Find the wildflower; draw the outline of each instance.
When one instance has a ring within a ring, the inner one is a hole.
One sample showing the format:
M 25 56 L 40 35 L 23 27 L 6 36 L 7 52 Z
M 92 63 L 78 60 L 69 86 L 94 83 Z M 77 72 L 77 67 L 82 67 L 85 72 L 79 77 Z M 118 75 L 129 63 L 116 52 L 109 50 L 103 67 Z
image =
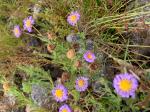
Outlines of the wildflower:
M 57 85 L 52 91 L 52 94 L 57 102 L 62 102 L 68 99 L 68 93 L 67 89 L 62 85 L 61 84 Z
M 70 107 L 66 104 L 63 105 L 59 108 L 59 112 L 72 112 Z
M 47 48 L 48 52 L 52 53 L 54 51 L 55 47 L 55 45 L 53 45 L 49 44 L 48 46 L 47 44 Z
M 61 82 L 63 83 L 69 80 L 70 78 L 70 74 L 67 72 L 63 72 L 61 76 Z
M 73 42 L 72 47 L 75 51 L 76 52 L 78 52 L 81 47 L 79 43 L 74 43 Z
M 85 91 L 88 87 L 88 78 L 84 77 L 78 77 L 76 81 L 76 85 L 75 86 L 76 90 L 82 92 L 80 91 Z
M 87 62 L 91 63 L 94 62 L 95 58 L 96 60 L 95 54 L 90 51 L 88 51 L 84 54 L 84 58 Z
M 73 26 L 75 26 L 80 18 L 80 14 L 76 11 L 72 12 L 71 13 L 67 18 L 68 23 Z
M 128 73 L 124 73 L 126 74 L 120 74 L 115 77 L 113 81 L 113 85 L 115 89 L 115 90 L 117 93 L 118 94 L 122 97 L 129 98 L 129 96 L 132 96 L 134 99 L 135 95 L 135 92 L 138 86 L 138 82 L 136 78 L 132 75 Z
M 34 23 L 34 18 L 33 20 L 32 16 L 30 16 L 28 17 L 23 20 L 24 24 L 24 30 L 27 30 L 28 32 L 32 32 L 32 27 Z
M 79 60 L 77 60 L 76 62 L 75 60 L 74 67 L 78 68 L 78 69 L 82 67 L 82 62 Z
M 14 30 L 13 31 L 15 36 L 18 38 L 20 37 L 22 33 L 21 34 L 21 30 L 19 26 L 20 25 L 16 25 L 15 27 L 14 25 Z
M 54 40 L 56 37 L 56 35 L 52 32 L 47 32 L 47 36 L 49 40 Z
M 75 54 L 75 50 L 74 49 L 70 49 L 67 53 L 66 56 L 67 54 L 67 58 L 72 59 L 74 58 Z
M 8 91 L 10 88 L 10 84 L 8 82 L 4 82 L 3 87 L 4 91 Z
M 84 112 L 78 107 L 77 106 L 74 110 L 74 112 Z
M 100 67 L 98 63 L 95 62 L 90 64 L 89 63 L 88 67 L 90 71 L 94 71 L 98 69 Z

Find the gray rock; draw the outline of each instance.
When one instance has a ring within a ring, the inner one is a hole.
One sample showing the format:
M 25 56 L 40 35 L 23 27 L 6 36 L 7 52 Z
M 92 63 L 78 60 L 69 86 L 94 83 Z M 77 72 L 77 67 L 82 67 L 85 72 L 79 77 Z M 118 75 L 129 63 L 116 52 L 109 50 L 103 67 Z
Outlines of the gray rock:
M 10 112 L 10 111 L 15 109 L 16 99 L 13 95 L 6 93 L 5 92 L 4 96 L 1 96 L 0 99 L 0 112 Z M 20 112 L 21 112 L 21 111 L 20 110 Z
M 127 6 L 126 10 L 129 11 L 135 8 L 137 8 L 148 4 L 149 2 L 150 4 L 150 0 L 136 0 L 132 2 Z M 150 22 L 150 14 L 145 14 L 147 15 L 140 15 L 136 16 L 134 21 L 132 22 L 138 22 L 142 19 L 140 18 L 143 18 L 145 23 L 148 22 Z M 146 12 L 150 11 L 150 6 L 147 6 L 141 9 L 137 10 L 137 12 Z
M 126 38 L 130 38 L 130 40 L 131 44 L 135 45 L 148 46 L 150 45 L 150 38 L 149 40 L 150 32 L 150 28 L 149 30 L 150 24 L 149 26 L 150 18 L 150 13 L 146 14 L 141 14 L 135 17 L 134 18 L 132 21 L 129 21 L 133 24 L 130 26 L 136 27 L 135 32 L 133 28 L 133 32 L 131 29 L 131 32 L 127 31 L 125 35 Z M 147 4 L 149 4 L 150 2 L 150 0 L 136 0 L 132 2 L 128 5 L 126 10 L 129 11 L 130 11 L 135 8 L 144 7 L 134 11 L 135 12 L 139 13 L 140 12 L 144 13 L 145 12 L 149 12 L 150 10 L 150 5 Z M 147 63 L 148 67 L 150 65 L 147 60 L 149 59 L 144 56 L 150 57 L 150 53 L 149 48 L 143 47 L 139 47 L 129 50 L 133 52 L 140 55 L 134 55 L 134 58 L 138 60 L 146 60 L 147 62 L 145 64 Z M 149 5 L 148 6 L 144 6 L 144 5 Z M 142 63 L 141 61 L 140 63 Z
M 104 87 L 105 86 L 100 83 L 102 82 L 97 81 L 92 84 L 93 92 L 101 94 L 99 93 L 102 93 Z
M 69 34 L 66 38 L 67 42 L 71 42 L 69 43 L 73 42 L 77 42 L 77 39 L 78 41 L 80 37 L 78 35 L 74 34 Z
M 87 39 L 86 42 L 86 49 L 89 50 L 93 50 L 94 48 L 94 44 L 92 40 L 91 39 Z
M 34 5 L 33 10 L 33 18 L 36 19 L 37 19 L 38 14 L 40 13 L 41 9 L 42 0 L 38 0 L 38 3 Z
M 45 88 L 37 84 L 33 84 L 35 85 L 32 85 L 32 89 L 31 96 L 32 99 L 38 106 L 50 109 L 52 105 L 52 99 L 50 94 L 48 90 L 48 89 Z

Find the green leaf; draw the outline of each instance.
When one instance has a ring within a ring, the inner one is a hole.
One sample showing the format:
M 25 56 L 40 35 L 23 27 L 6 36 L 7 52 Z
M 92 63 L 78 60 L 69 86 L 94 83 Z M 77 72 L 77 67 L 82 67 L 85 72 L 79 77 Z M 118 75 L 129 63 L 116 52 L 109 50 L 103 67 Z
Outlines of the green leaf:
M 24 92 L 29 93 L 31 92 L 31 84 L 29 82 L 25 82 L 21 85 L 23 85 L 23 88 L 22 88 Z
M 80 93 L 78 91 L 74 90 L 72 90 L 71 93 L 73 96 L 75 101 L 78 101 L 80 97 Z
M 96 0 L 97 5 L 99 5 L 100 4 L 100 0 Z

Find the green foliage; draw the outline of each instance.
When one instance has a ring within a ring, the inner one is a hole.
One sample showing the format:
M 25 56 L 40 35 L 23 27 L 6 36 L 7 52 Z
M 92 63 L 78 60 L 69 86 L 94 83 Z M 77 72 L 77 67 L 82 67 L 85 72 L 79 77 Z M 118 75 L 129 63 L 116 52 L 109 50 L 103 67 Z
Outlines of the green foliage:
M 73 97 L 75 102 L 76 102 L 80 99 L 80 95 L 79 92 L 75 91 L 77 90 L 73 90 L 72 89 L 71 94 Z
M 22 42 L 20 40 L 16 40 L 12 35 L 12 34 L 9 33 L 8 28 L 6 28 L 6 25 L 2 24 L 0 24 L 0 36 L 1 34 L 0 43 L 1 43 L 0 46 L 0 58 L 3 58 L 7 56 L 15 54 L 15 50 L 18 46 L 22 45 Z
M 38 67 L 28 66 L 19 66 L 18 69 L 20 71 L 22 71 L 26 73 L 26 77 L 29 77 L 25 80 L 23 80 L 21 86 L 22 84 L 22 88 L 21 90 L 14 84 L 11 86 L 10 87 L 8 91 L 7 90 L 7 94 L 11 95 L 16 98 L 17 103 L 16 101 L 18 107 L 23 107 L 28 105 L 32 111 L 33 112 L 49 112 L 48 110 L 38 106 L 33 100 L 30 96 L 32 89 L 32 85 L 37 84 L 44 87 L 44 88 L 48 88 L 49 90 L 50 91 L 53 87 L 53 82 L 50 75 L 48 74 L 50 73 L 45 72 L 45 71 Z M 1 81 L 0 83 L 3 84 L 7 81 L 6 80 L 5 78 L 1 76 L 0 81 Z
M 21 107 L 19 106 L 24 106 L 28 104 L 28 105 L 32 105 L 33 104 L 32 100 L 26 97 L 24 94 L 22 94 L 24 93 L 19 90 L 14 86 L 13 88 L 12 86 L 8 92 L 8 94 L 12 95 L 16 98 L 19 103 L 18 106 Z
M 28 82 L 23 82 L 22 85 L 23 86 L 22 89 L 24 92 L 29 94 L 30 92 L 31 94 L 31 84 Z
M 44 85 L 42 86 L 47 85 L 49 85 L 51 89 L 52 87 L 53 89 L 54 85 L 52 79 L 49 73 L 45 72 L 45 71 L 38 67 L 28 66 L 20 66 L 18 67 L 20 71 L 21 70 L 25 72 L 29 78 L 28 82 L 24 82 L 23 85 L 24 85 L 23 88 L 25 91 L 30 92 L 31 88 L 32 83 L 33 84 L 37 84 L 35 83 L 39 84 L 37 83 Z M 49 81 L 49 83 L 43 82 L 45 81 Z

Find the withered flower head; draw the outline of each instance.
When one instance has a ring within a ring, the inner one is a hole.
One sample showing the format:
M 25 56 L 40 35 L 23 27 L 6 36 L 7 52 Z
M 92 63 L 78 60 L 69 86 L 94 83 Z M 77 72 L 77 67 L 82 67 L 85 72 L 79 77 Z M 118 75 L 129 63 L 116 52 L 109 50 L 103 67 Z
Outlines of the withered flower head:
M 70 76 L 71 75 L 67 72 L 63 72 L 61 78 L 61 82 L 63 83 L 69 80 Z
M 8 91 L 10 88 L 10 84 L 8 82 L 4 82 L 3 85 L 3 87 L 4 91 Z
M 69 49 L 66 55 L 67 55 L 67 58 L 72 59 L 75 57 L 75 50 L 74 49 L 70 49 L 70 51 Z
M 55 45 L 47 45 L 47 49 L 51 54 L 55 48 Z
M 81 68 L 82 66 L 82 62 L 80 60 L 76 60 L 78 61 L 75 61 L 74 66 L 77 68 Z
M 56 35 L 52 32 L 48 32 L 47 35 L 48 39 L 51 40 L 55 39 L 56 37 Z
M 71 46 L 76 50 L 74 51 L 79 51 L 80 47 L 81 46 L 77 43 L 75 43 Z
M 89 64 L 88 68 L 92 71 L 97 70 L 99 67 L 98 63 L 94 62 L 94 63 Z

